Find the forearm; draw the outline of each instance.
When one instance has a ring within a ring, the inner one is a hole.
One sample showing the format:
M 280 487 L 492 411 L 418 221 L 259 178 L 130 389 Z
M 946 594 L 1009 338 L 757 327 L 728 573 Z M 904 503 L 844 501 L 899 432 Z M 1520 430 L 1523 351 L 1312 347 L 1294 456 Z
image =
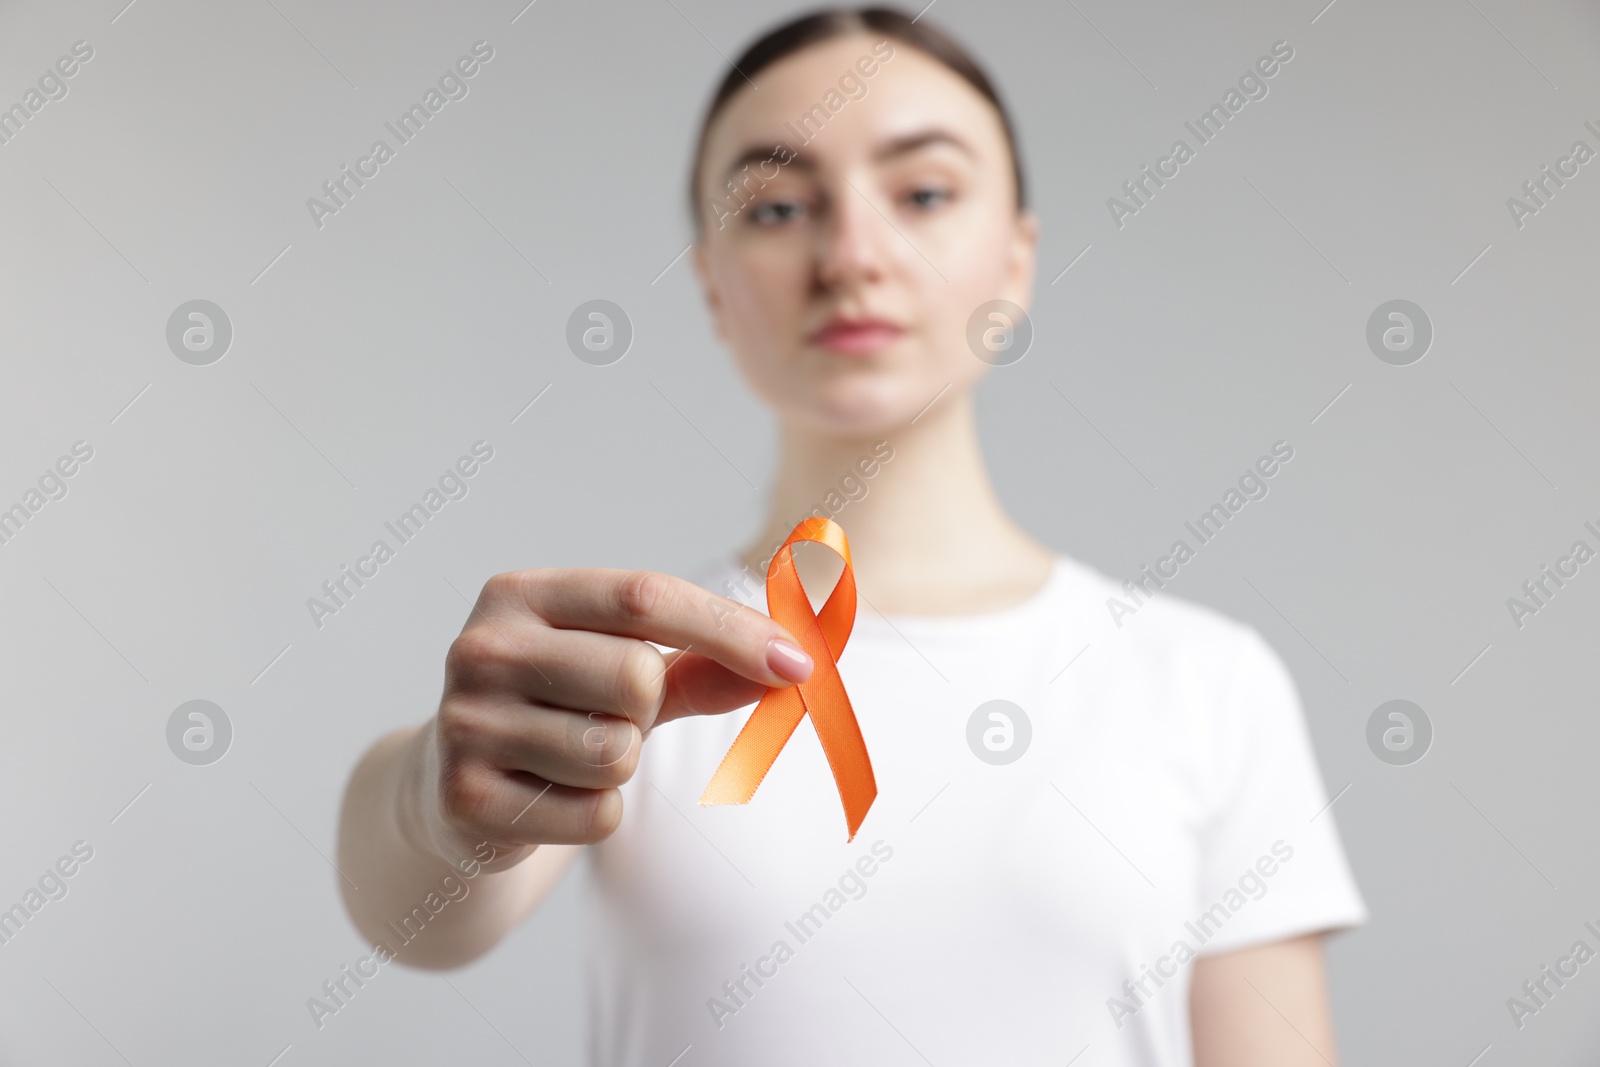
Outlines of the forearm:
M 1191 991 L 1194 1067 L 1334 1067 L 1338 1062 L 1324 967 L 1321 935 L 1312 934 L 1200 959 L 1195 965 Z
M 495 848 L 487 842 L 443 842 L 424 815 L 430 723 L 393 732 L 375 743 L 352 772 L 343 803 L 338 846 L 342 896 L 352 921 L 366 939 L 386 944 L 398 961 L 425 969 L 462 966 L 491 949 L 540 903 L 578 854 L 580 846 L 545 845 L 528 855 Z

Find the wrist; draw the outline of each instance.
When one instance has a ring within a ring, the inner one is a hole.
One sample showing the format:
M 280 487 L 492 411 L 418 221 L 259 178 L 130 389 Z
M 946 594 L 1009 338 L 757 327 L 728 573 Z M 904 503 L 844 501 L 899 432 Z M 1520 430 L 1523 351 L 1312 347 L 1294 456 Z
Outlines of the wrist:
M 395 838 L 414 854 L 431 859 L 444 859 L 437 833 L 437 820 L 428 818 L 437 805 L 429 784 L 438 780 L 430 771 L 436 763 L 433 745 L 435 721 L 431 719 L 403 739 L 394 755 L 391 794 L 385 808 L 389 814 L 390 829 Z

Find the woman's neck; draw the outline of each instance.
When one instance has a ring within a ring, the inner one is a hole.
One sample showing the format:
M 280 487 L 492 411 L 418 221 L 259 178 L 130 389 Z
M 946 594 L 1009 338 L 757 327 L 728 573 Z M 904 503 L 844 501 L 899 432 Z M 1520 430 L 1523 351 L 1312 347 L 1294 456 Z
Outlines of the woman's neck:
M 835 519 L 848 536 L 858 591 L 866 609 L 890 614 L 947 615 L 997 610 L 1025 600 L 1045 583 L 1054 559 L 1053 552 L 1017 526 L 1001 507 L 983 463 L 970 395 L 935 404 L 913 422 L 884 437 L 853 439 L 826 436 L 787 421 L 781 424 L 777 482 L 761 533 L 741 556 L 751 579 L 764 583 L 766 563 L 799 521 L 815 512 Z M 843 569 L 839 558 L 822 546 L 801 543 L 794 552 L 798 573 L 815 603 L 823 600 Z

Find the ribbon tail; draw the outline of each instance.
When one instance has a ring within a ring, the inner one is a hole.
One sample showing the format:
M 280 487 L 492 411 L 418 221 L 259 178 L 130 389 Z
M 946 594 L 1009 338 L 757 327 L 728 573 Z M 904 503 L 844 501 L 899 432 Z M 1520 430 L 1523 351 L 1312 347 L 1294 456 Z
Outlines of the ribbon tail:
M 740 731 L 699 800 L 699 805 L 744 804 L 751 799 L 807 710 L 796 686 L 768 690 Z
M 838 701 L 827 699 L 811 702 L 807 707 L 833 774 L 846 817 L 849 837 L 852 841 L 877 796 L 875 777 L 866 745 L 853 709 L 841 689 Z

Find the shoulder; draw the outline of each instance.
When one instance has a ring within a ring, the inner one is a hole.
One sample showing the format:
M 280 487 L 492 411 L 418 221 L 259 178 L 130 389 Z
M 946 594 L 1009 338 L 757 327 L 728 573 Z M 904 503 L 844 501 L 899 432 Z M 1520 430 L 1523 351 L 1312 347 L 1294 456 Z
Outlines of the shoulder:
M 1322 806 L 1321 786 L 1301 695 L 1283 658 L 1253 625 L 1161 588 L 1151 596 L 1141 594 L 1133 614 L 1114 612 L 1106 602 L 1134 603 L 1124 584 L 1077 564 L 1085 572 L 1079 610 L 1098 612 L 1093 644 L 1103 645 L 1101 685 L 1117 715 L 1140 722 L 1188 778 L 1198 803 L 1211 817 L 1248 819 L 1251 804 L 1266 810 L 1285 805 L 1311 813 Z
M 1292 682 L 1280 657 L 1253 626 L 1211 607 L 1158 587 L 1152 593 L 1112 578 L 1083 562 L 1061 555 L 1060 566 L 1067 572 L 1059 607 L 1073 617 L 1078 646 L 1095 650 L 1098 659 L 1114 672 L 1124 692 L 1144 692 L 1154 701 L 1186 715 L 1211 713 L 1237 701 L 1246 689 L 1291 687 Z

